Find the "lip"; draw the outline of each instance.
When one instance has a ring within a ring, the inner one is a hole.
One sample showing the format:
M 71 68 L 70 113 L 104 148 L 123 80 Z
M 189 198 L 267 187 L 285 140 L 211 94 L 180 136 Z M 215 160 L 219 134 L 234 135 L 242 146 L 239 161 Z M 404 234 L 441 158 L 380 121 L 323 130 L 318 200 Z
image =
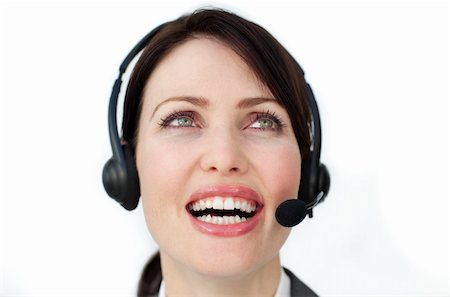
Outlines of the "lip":
M 203 188 L 193 193 L 186 205 L 186 211 L 194 228 L 200 232 L 209 235 L 224 237 L 230 237 L 241 236 L 250 232 L 257 226 L 262 216 L 262 211 L 263 205 L 262 200 L 258 193 L 249 187 L 241 185 L 211 185 Z M 247 221 L 234 224 L 221 225 L 204 222 L 199 220 L 191 215 L 187 206 L 191 203 L 204 198 L 215 197 L 213 196 L 230 197 L 238 197 L 257 202 L 256 214 L 247 220 Z

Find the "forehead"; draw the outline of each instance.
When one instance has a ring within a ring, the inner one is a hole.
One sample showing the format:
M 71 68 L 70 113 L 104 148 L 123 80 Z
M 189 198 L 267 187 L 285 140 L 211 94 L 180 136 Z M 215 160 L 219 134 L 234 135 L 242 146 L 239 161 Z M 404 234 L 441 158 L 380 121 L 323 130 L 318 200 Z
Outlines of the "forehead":
M 230 48 L 223 43 L 211 38 L 197 38 L 188 41 L 174 48 L 157 66 L 147 81 L 144 92 L 144 100 L 154 105 L 168 97 L 187 96 L 200 97 L 227 102 L 246 97 L 256 97 L 260 96 L 271 97 L 270 93 L 256 77 L 253 72 L 242 59 Z

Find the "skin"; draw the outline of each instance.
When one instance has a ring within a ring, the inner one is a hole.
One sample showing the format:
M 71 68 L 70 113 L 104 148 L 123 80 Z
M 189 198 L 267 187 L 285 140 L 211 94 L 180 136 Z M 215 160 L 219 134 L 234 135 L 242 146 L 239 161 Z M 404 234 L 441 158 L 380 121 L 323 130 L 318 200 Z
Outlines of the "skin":
M 190 40 L 176 47 L 160 62 L 148 80 L 144 90 L 142 115 L 140 119 L 136 152 L 136 160 L 141 186 L 142 201 L 148 229 L 160 248 L 163 276 L 168 296 L 219 296 L 224 295 L 273 296 L 278 286 L 280 275 L 279 251 L 291 231 L 279 225 L 274 216 L 276 207 L 284 200 L 297 197 L 300 180 L 301 156 L 287 111 L 274 100 L 261 101 L 249 100 L 250 105 L 237 107 L 244 98 L 261 98 L 273 99 L 272 95 L 254 75 L 242 59 L 224 44 L 211 38 L 202 37 Z M 218 184 L 246 185 L 260 194 L 264 204 L 260 222 L 251 232 L 237 237 L 219 237 L 201 233 L 192 226 L 186 206 L 191 194 L 203 187 Z M 260 129 L 268 121 L 255 121 L 255 114 L 267 111 L 276 114 L 283 124 L 282 129 Z M 175 111 L 192 111 L 195 117 L 191 119 L 183 117 L 180 121 L 188 126 L 174 127 L 181 123 L 177 118 L 167 127 L 161 127 L 162 120 Z M 187 97 L 193 97 L 201 100 L 178 100 Z

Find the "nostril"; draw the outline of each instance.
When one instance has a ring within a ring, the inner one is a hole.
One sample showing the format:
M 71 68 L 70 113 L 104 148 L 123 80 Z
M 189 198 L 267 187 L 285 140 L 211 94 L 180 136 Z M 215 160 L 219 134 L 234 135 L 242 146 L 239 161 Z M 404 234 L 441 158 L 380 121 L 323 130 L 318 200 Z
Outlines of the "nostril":
M 247 171 L 248 167 L 248 161 L 246 155 L 237 152 L 238 145 L 233 143 L 233 151 L 229 151 L 227 148 L 221 149 L 220 146 L 208 145 L 201 157 L 199 161 L 200 168 L 205 172 L 212 173 L 218 173 L 226 175 L 229 174 L 241 174 Z

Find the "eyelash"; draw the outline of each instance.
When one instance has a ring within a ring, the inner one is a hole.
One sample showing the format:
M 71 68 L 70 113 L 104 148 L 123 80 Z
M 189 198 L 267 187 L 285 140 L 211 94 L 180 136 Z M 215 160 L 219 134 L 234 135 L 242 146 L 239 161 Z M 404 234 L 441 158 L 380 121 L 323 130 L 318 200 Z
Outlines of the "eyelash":
M 275 124 L 275 128 L 256 128 L 254 129 L 263 130 L 270 130 L 281 131 L 286 125 L 282 120 L 275 112 L 271 112 L 268 110 L 264 112 L 262 112 L 256 113 L 256 116 L 254 120 L 252 120 L 252 124 L 262 119 L 266 119 L 270 120 Z
M 165 129 L 166 128 L 191 128 L 194 126 L 171 126 L 170 123 L 175 120 L 179 118 L 189 118 L 195 123 L 196 118 L 196 114 L 192 111 L 174 111 L 165 117 L 160 119 L 158 125 Z M 264 131 L 265 130 L 281 131 L 286 125 L 282 120 L 275 112 L 270 112 L 268 109 L 267 111 L 254 113 L 253 118 L 249 126 L 258 121 L 263 119 L 267 119 L 271 121 L 275 124 L 275 128 L 253 128 L 255 129 Z
M 188 127 L 180 126 L 170 126 L 169 124 L 174 120 L 178 118 L 183 118 L 183 117 L 191 119 L 193 121 L 195 121 L 195 116 L 194 112 L 190 111 L 175 111 L 170 114 L 164 118 L 161 118 L 159 124 L 162 128 L 186 128 Z

